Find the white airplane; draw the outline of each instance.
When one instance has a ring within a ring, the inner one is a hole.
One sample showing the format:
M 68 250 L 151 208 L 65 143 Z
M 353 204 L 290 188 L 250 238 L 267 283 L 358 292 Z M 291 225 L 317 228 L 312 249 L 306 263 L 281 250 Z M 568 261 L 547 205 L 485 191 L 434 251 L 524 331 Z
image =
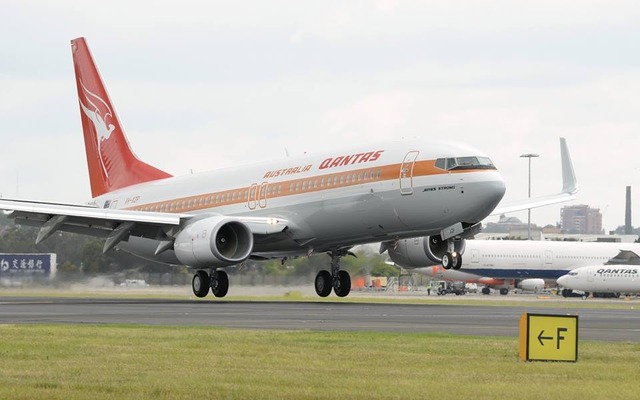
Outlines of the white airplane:
M 330 269 L 319 272 L 315 280 L 316 294 L 325 297 L 333 290 L 338 297 L 350 293 L 350 275 L 340 268 L 340 260 L 354 245 L 433 235 L 446 247 L 448 256 L 456 263 L 462 259 L 454 251 L 454 241 L 478 230 L 480 221 L 490 214 L 503 197 L 505 190 L 503 178 L 486 155 L 465 145 L 416 140 L 376 144 L 366 142 L 360 148 L 335 150 L 327 154 L 295 158 L 179 177 L 175 177 L 138 159 L 132 151 L 84 38 L 76 38 L 71 43 L 92 195 L 89 205 L 64 204 L 17 200 L 0 200 L 0 209 L 9 211 L 17 223 L 40 226 L 37 243 L 59 230 L 106 238 L 104 251 L 117 247 L 142 257 L 172 264 L 186 265 L 195 270 L 191 288 L 196 296 L 204 297 L 211 291 L 217 297 L 225 296 L 228 290 L 228 275 L 221 268 L 239 264 L 248 259 L 265 259 L 327 253 L 331 256 Z M 515 204 L 520 209 L 571 199 L 575 188 L 556 195 Z
M 570 290 L 577 290 L 585 292 L 602 293 L 640 293 L 640 258 L 634 251 L 620 251 L 620 254 L 605 264 L 585 266 L 571 270 L 568 274 L 557 279 L 558 285 Z M 618 260 L 625 258 L 627 262 L 620 263 Z
M 542 280 L 553 282 L 570 271 L 578 267 L 607 262 L 618 254 L 621 249 L 640 252 L 640 243 L 563 242 L 559 241 L 493 240 L 467 240 L 465 244 L 465 256 L 460 271 L 444 270 L 438 266 L 432 266 L 437 262 L 428 257 L 429 243 L 420 238 L 400 240 L 398 246 L 388 251 L 391 258 L 394 262 L 406 268 L 414 267 L 417 272 L 443 279 L 463 280 L 472 279 L 492 279 L 499 280 L 491 284 L 500 287 L 500 280 L 526 290 L 539 287 Z M 507 294 L 502 289 L 500 294 Z
M 449 281 L 461 281 L 465 283 L 472 283 L 484 285 L 481 291 L 484 294 L 490 294 L 490 288 L 499 289 L 500 294 L 507 295 L 510 288 L 517 288 L 523 290 L 535 292 L 542 291 L 545 287 L 545 280 L 536 278 L 516 279 L 497 278 L 485 277 L 459 270 L 449 269 L 445 269 L 439 265 L 435 265 L 430 267 L 417 268 L 412 271 L 429 277 L 435 279 Z

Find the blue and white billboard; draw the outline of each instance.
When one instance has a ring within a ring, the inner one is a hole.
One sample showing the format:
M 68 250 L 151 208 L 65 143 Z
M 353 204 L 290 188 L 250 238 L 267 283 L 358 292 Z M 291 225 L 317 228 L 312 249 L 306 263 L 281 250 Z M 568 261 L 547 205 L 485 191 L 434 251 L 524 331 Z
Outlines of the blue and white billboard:
M 0 253 L 0 277 L 38 276 L 47 277 L 51 277 L 55 274 L 56 268 L 56 254 L 51 253 L 18 254 Z

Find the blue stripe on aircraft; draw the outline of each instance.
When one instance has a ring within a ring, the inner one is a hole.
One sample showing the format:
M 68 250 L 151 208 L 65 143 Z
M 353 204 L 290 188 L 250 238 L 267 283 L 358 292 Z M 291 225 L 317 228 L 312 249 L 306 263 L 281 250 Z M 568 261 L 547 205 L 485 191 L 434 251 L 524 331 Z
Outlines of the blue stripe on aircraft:
M 459 271 L 465 272 L 484 277 L 494 278 L 517 279 L 539 278 L 544 279 L 556 279 L 567 274 L 569 270 L 532 269 L 513 269 L 479 268 L 467 269 L 463 268 Z

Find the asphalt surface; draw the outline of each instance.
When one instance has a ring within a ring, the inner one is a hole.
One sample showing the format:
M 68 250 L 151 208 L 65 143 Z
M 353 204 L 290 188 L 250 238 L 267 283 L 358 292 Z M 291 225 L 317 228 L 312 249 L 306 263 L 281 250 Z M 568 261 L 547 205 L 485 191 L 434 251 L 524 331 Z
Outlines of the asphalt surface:
M 158 300 L 154 299 L 126 300 L 80 298 L 52 298 L 0 297 L 0 324 L 29 323 L 64 323 L 129 324 L 207 326 L 259 329 L 402 332 L 406 333 L 437 332 L 472 335 L 518 337 L 519 319 L 523 312 L 561 315 L 570 314 L 579 316 L 579 340 L 619 341 L 640 342 L 640 308 L 623 310 L 572 308 L 569 303 L 566 308 L 549 308 L 530 306 L 496 306 L 444 304 L 424 304 L 420 305 L 322 302 L 251 302 L 195 300 Z

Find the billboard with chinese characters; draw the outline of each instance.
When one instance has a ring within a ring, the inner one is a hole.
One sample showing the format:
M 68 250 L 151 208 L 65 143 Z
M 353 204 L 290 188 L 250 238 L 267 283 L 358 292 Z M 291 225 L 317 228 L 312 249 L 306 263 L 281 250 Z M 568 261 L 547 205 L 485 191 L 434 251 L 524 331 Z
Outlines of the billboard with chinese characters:
M 33 277 L 50 278 L 54 276 L 56 271 L 56 254 L 52 253 L 13 254 L 9 253 L 0 253 L 0 278 L 10 278 Z

